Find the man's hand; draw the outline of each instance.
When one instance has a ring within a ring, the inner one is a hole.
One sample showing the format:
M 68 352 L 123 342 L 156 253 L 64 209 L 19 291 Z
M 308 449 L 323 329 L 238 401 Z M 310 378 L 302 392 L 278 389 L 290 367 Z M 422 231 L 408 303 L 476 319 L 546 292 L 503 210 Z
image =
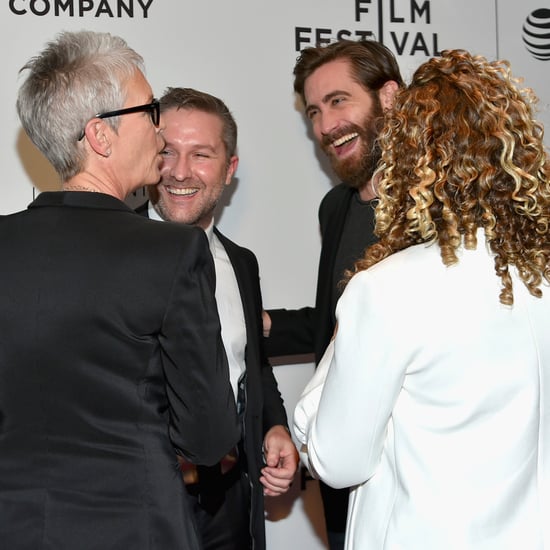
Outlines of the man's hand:
M 270 334 L 272 323 L 271 318 L 267 311 L 263 310 L 262 312 L 263 334 L 264 337 L 267 338 L 271 335 Z
M 264 495 L 269 496 L 277 496 L 287 492 L 294 478 L 299 463 L 298 453 L 289 433 L 284 426 L 278 425 L 272 427 L 267 433 L 264 439 L 264 456 L 266 464 L 261 473 L 260 481 L 264 487 Z

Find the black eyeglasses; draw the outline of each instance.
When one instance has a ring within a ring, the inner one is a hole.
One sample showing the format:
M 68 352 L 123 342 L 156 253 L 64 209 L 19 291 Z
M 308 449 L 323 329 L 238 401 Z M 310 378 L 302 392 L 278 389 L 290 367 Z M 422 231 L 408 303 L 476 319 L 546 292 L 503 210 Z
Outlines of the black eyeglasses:
M 158 99 L 154 98 L 151 103 L 136 106 L 108 112 L 96 114 L 93 118 L 100 118 L 102 119 L 117 116 L 139 112 L 148 112 L 154 125 L 158 127 L 160 120 L 160 104 Z M 79 142 L 85 137 L 85 130 L 82 131 L 78 139 Z

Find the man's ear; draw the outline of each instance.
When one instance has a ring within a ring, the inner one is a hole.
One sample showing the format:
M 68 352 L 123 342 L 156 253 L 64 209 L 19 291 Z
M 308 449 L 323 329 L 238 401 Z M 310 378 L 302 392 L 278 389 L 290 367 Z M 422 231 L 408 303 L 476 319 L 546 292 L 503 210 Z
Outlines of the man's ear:
M 380 103 L 384 111 L 392 108 L 394 100 L 396 94 L 399 89 L 399 86 L 397 82 L 392 80 L 386 81 L 378 92 Z
M 238 156 L 234 155 L 230 159 L 225 181 L 226 186 L 230 184 L 233 177 L 236 171 L 238 166 L 239 160 Z
M 111 127 L 103 120 L 99 118 L 93 118 L 86 124 L 85 131 L 85 135 L 88 142 L 93 151 L 100 156 L 107 157 L 111 155 L 111 143 L 113 131 Z

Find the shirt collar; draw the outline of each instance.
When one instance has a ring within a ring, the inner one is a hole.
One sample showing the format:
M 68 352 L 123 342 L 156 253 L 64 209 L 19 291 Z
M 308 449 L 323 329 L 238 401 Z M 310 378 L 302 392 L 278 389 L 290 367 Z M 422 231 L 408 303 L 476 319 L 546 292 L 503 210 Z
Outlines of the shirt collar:
M 160 221 L 164 221 L 158 213 L 154 207 L 151 201 L 149 201 L 148 206 L 148 217 L 153 220 Z
M 214 236 L 214 221 L 213 218 L 205 230 L 205 232 L 210 243 L 212 243 Z

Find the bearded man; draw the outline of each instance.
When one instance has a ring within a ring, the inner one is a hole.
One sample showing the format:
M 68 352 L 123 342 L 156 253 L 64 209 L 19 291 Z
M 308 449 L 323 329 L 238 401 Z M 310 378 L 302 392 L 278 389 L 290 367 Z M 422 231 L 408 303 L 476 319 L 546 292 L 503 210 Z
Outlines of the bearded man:
M 295 310 L 277 309 L 264 312 L 264 332 L 268 353 L 271 357 L 314 353 L 316 364 L 320 361 L 334 332 L 335 324 L 335 308 L 341 292 L 339 282 L 344 278 L 344 274 L 376 239 L 373 233 L 376 186 L 373 175 L 380 158 L 377 136 L 385 110 L 391 108 L 395 94 L 403 84 L 398 64 L 392 52 L 378 42 L 341 40 L 324 47 L 311 47 L 303 50 L 294 68 L 294 90 L 301 98 L 316 141 L 329 159 L 333 170 L 342 182 L 327 193 L 320 205 L 319 214 L 322 242 L 315 306 Z M 329 546 L 331 550 L 343 549 L 349 490 L 334 490 L 321 482 L 321 488 Z

